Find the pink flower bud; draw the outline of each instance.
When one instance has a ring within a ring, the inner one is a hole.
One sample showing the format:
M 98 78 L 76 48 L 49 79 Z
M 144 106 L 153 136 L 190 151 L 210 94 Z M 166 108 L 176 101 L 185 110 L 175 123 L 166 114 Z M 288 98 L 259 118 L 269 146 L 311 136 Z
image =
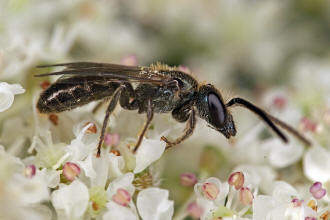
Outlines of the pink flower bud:
M 241 172 L 234 172 L 236 173 L 232 173 L 229 178 L 228 181 L 229 184 L 235 187 L 236 190 L 241 189 L 239 188 L 243 187 L 244 181 L 244 174 Z
M 35 165 L 31 164 L 31 165 L 26 166 L 24 172 L 25 176 L 29 178 L 30 178 L 34 177 L 36 173 L 36 169 Z
M 291 203 L 293 203 L 294 207 L 299 207 L 303 204 L 304 200 L 300 200 L 296 198 L 292 200 Z
M 137 65 L 137 59 L 136 55 L 131 54 L 133 55 L 129 55 L 122 57 L 122 58 L 120 62 L 122 65 L 135 66 Z
M 207 199 L 211 200 L 215 200 L 217 197 L 219 193 L 219 189 L 217 185 L 213 183 L 204 183 L 202 186 L 202 190 L 203 194 Z
M 72 181 L 80 174 L 80 168 L 77 164 L 70 162 L 66 162 L 64 165 L 63 170 L 63 174 L 67 180 Z
M 239 199 L 240 197 L 240 202 L 245 205 L 251 205 L 253 201 L 253 197 L 254 198 L 252 193 L 248 187 L 242 187 L 240 190 Z
M 322 189 L 322 184 L 319 182 L 315 182 L 310 188 L 310 192 L 313 196 L 316 199 L 320 199 L 322 198 L 326 195 L 326 191 L 323 187 Z
M 318 220 L 314 217 L 305 217 L 305 220 Z
M 187 207 L 187 209 L 186 209 L 189 214 L 192 218 L 199 219 L 201 215 L 202 215 L 204 210 L 203 209 L 203 208 L 199 206 L 196 202 L 191 202 Z
M 287 99 L 283 96 L 278 96 L 274 98 L 272 104 L 274 107 L 280 110 L 282 110 L 284 107 L 285 109 L 285 107 L 287 103 Z
M 316 132 L 318 128 L 318 124 L 314 121 L 306 117 L 305 117 L 301 119 L 300 124 L 301 129 L 304 131 Z
M 183 65 L 179 65 L 181 66 L 178 66 L 178 70 L 188 73 L 190 73 L 191 72 L 188 66 Z
M 108 146 L 116 146 L 118 145 L 120 141 L 120 137 L 119 134 L 116 134 L 106 133 L 104 137 L 104 143 Z
M 180 177 L 180 181 L 181 185 L 186 186 L 192 186 L 196 184 L 197 182 L 197 176 L 196 178 L 195 174 L 188 172 L 184 173 L 182 173 Z
M 118 189 L 117 190 L 117 191 L 115 195 L 113 195 L 112 200 L 118 204 L 124 206 L 128 206 L 131 199 L 131 196 L 127 190 L 120 188 Z

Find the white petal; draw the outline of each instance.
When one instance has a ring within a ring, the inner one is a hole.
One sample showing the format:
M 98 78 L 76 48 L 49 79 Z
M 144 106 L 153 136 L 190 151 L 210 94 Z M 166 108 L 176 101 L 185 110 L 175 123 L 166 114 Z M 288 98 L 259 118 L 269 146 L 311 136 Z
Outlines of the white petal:
M 0 87 L 0 112 L 2 112 L 8 109 L 12 104 L 14 100 L 14 96 L 11 92 Z
M 107 151 L 104 150 L 101 152 L 101 156 L 98 158 L 94 156 L 92 156 L 92 158 L 93 168 L 96 174 L 95 178 L 91 179 L 91 185 L 94 186 L 105 186 L 106 182 L 108 178 L 109 168 L 109 154 Z
M 325 182 L 330 180 L 330 152 L 323 148 L 319 146 L 315 146 L 310 148 L 306 154 L 305 154 L 303 162 L 304 166 L 304 172 L 307 178 L 308 178 L 313 181 L 316 181 Z
M 131 196 L 134 194 L 135 190 L 135 188 L 133 184 L 132 183 L 134 179 L 134 174 L 132 173 L 126 173 L 125 175 L 121 176 L 114 180 L 110 183 L 107 189 L 108 198 L 112 198 L 112 197 L 115 193 L 116 195 L 117 189 L 121 188 L 124 189 L 129 192 Z
M 212 219 L 213 217 L 213 211 L 217 209 L 218 207 L 214 202 L 202 197 L 198 197 L 196 200 L 197 203 L 199 207 L 201 207 L 203 210 L 203 212 L 201 216 L 200 217 L 201 220 Z
M 87 187 L 83 183 L 78 180 L 74 180 L 70 185 L 63 185 L 57 190 L 52 193 L 52 197 L 51 201 L 57 212 L 60 217 L 67 219 L 76 219 L 81 217 L 86 211 L 89 199 L 89 193 Z
M 214 201 L 217 205 L 223 204 L 224 201 L 229 192 L 229 185 L 227 182 L 223 182 L 223 184 L 218 178 L 212 177 L 211 177 L 207 179 L 196 184 L 195 183 L 194 189 L 198 197 L 200 197 L 204 198 L 204 196 L 202 191 L 202 187 L 204 183 L 211 183 L 215 184 L 218 188 L 219 189 L 219 193 Z
M 165 142 L 161 141 L 158 139 L 148 139 L 144 138 L 139 148 L 136 153 L 136 166 L 134 170 L 134 173 L 138 173 L 142 171 L 150 165 L 150 164 L 159 159 L 165 150 L 166 145 Z
M 289 184 L 283 181 L 276 181 L 274 184 L 273 193 L 273 197 L 279 201 L 286 202 L 291 202 L 292 198 L 297 197 L 298 199 L 298 194 L 294 187 L 293 187 Z
M 93 157 L 95 157 L 94 155 L 90 154 L 86 159 L 82 161 L 78 161 L 77 163 L 84 172 L 86 176 L 90 178 L 91 179 L 95 179 L 96 177 L 96 173 L 93 167 Z
M 36 176 L 40 175 L 45 181 L 47 183 L 45 183 L 48 187 L 53 188 L 57 187 L 60 182 L 60 175 L 62 171 L 53 170 L 44 168 L 41 170 L 37 170 L 37 172 Z
M 25 92 L 25 89 L 19 84 L 6 84 L 8 85 L 8 89 L 15 95 L 17 94 L 21 94 Z M 1 87 L 1 82 L 0 85 Z
M 143 190 L 138 194 L 137 201 L 137 207 L 140 215 L 143 220 L 170 220 L 172 217 L 174 209 L 173 205 L 173 201 L 168 200 L 168 196 L 169 194 L 167 190 L 165 190 L 157 188 L 148 188 Z
M 270 151 L 269 160 L 270 164 L 275 167 L 277 168 L 281 168 L 286 167 L 298 161 L 301 157 L 303 153 L 303 147 L 295 142 L 290 143 L 289 145 L 282 142 L 277 138 L 274 138 L 268 141 L 267 141 L 266 145 L 268 145 Z
M 247 164 L 249 165 L 240 165 L 235 168 L 234 171 L 238 171 L 243 172 L 245 178 L 244 183 L 245 186 L 252 188 L 260 188 L 262 191 L 270 194 L 272 192 L 271 189 L 272 186 L 276 176 L 275 172 L 269 167 L 268 166 L 256 165 L 251 165 Z
M 21 201 L 25 204 L 29 204 L 38 203 L 49 199 L 49 191 L 46 183 L 44 179 L 39 175 L 37 175 L 32 178 L 26 178 L 25 176 L 19 175 L 15 175 L 12 181 L 14 181 L 12 183 L 8 183 L 8 187 L 11 191 L 16 193 L 19 197 L 20 201 Z
M 123 170 L 125 166 L 125 161 L 123 156 L 117 156 L 112 153 L 110 153 L 109 156 L 110 160 L 109 165 L 109 178 L 115 178 L 120 176 L 123 175 L 122 169 Z
M 253 220 L 274 220 L 283 219 L 285 207 L 281 207 L 281 203 L 275 200 L 273 197 L 269 196 L 260 195 L 255 198 L 253 202 Z
M 119 205 L 116 203 L 112 201 L 110 201 L 107 205 L 108 211 L 104 214 L 102 219 L 105 220 L 119 220 L 117 219 L 124 220 L 138 220 L 138 218 L 137 216 L 130 208 Z
M 8 109 L 12 104 L 14 100 L 14 95 L 17 94 L 23 93 L 25 91 L 19 84 L 15 84 L 11 85 L 5 82 L 1 82 L 0 85 L 0 112 L 2 112 Z

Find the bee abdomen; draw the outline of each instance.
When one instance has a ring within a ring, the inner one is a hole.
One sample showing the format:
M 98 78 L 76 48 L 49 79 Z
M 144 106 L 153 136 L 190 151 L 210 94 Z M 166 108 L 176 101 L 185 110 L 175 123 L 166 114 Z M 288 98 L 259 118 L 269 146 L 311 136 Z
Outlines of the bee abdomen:
M 55 83 L 43 92 L 41 94 L 39 99 L 37 103 L 37 108 L 40 113 L 53 113 L 65 111 L 70 110 L 75 108 L 86 104 L 90 102 L 102 99 L 112 95 L 115 90 L 119 85 L 118 83 L 102 84 L 91 83 L 85 84 L 57 84 Z

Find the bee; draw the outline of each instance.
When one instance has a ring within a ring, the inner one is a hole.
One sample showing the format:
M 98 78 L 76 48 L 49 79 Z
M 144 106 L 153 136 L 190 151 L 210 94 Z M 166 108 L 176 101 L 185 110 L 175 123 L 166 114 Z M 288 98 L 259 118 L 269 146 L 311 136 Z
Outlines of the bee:
M 245 99 L 238 97 L 233 98 L 226 104 L 218 89 L 210 84 L 201 84 L 190 74 L 173 67 L 160 64 L 145 66 L 129 66 L 114 64 L 86 62 L 75 62 L 59 64 L 38 66 L 39 68 L 54 67 L 65 67 L 61 71 L 35 75 L 39 77 L 58 75 L 62 76 L 39 95 L 40 96 L 36 106 L 40 113 L 57 113 L 70 110 L 94 101 L 100 101 L 93 111 L 97 110 L 104 101 L 108 101 L 97 149 L 97 157 L 99 157 L 104 139 L 104 134 L 111 114 L 118 104 L 126 110 L 137 110 L 138 114 L 146 114 L 146 119 L 132 152 L 137 151 L 155 113 L 170 113 L 175 120 L 181 123 L 186 123 L 186 127 L 182 135 L 173 141 L 163 136 L 161 138 L 166 144 L 167 149 L 180 143 L 192 135 L 196 125 L 196 116 L 205 120 L 210 127 L 220 132 L 228 139 L 236 134 L 236 127 L 230 109 L 237 106 L 244 107 L 259 116 L 278 136 L 283 142 L 288 143 L 288 137 L 278 128 L 280 127 L 293 135 L 307 145 L 312 143 L 291 126 L 268 113 Z

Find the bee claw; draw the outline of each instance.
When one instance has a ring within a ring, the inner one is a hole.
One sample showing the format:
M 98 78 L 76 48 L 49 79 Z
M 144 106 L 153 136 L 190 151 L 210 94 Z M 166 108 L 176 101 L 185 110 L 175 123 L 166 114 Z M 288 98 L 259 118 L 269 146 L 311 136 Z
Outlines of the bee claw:
M 160 139 L 166 143 L 166 148 L 164 149 L 167 149 L 171 147 L 172 147 L 172 143 L 164 136 L 163 135 Z

